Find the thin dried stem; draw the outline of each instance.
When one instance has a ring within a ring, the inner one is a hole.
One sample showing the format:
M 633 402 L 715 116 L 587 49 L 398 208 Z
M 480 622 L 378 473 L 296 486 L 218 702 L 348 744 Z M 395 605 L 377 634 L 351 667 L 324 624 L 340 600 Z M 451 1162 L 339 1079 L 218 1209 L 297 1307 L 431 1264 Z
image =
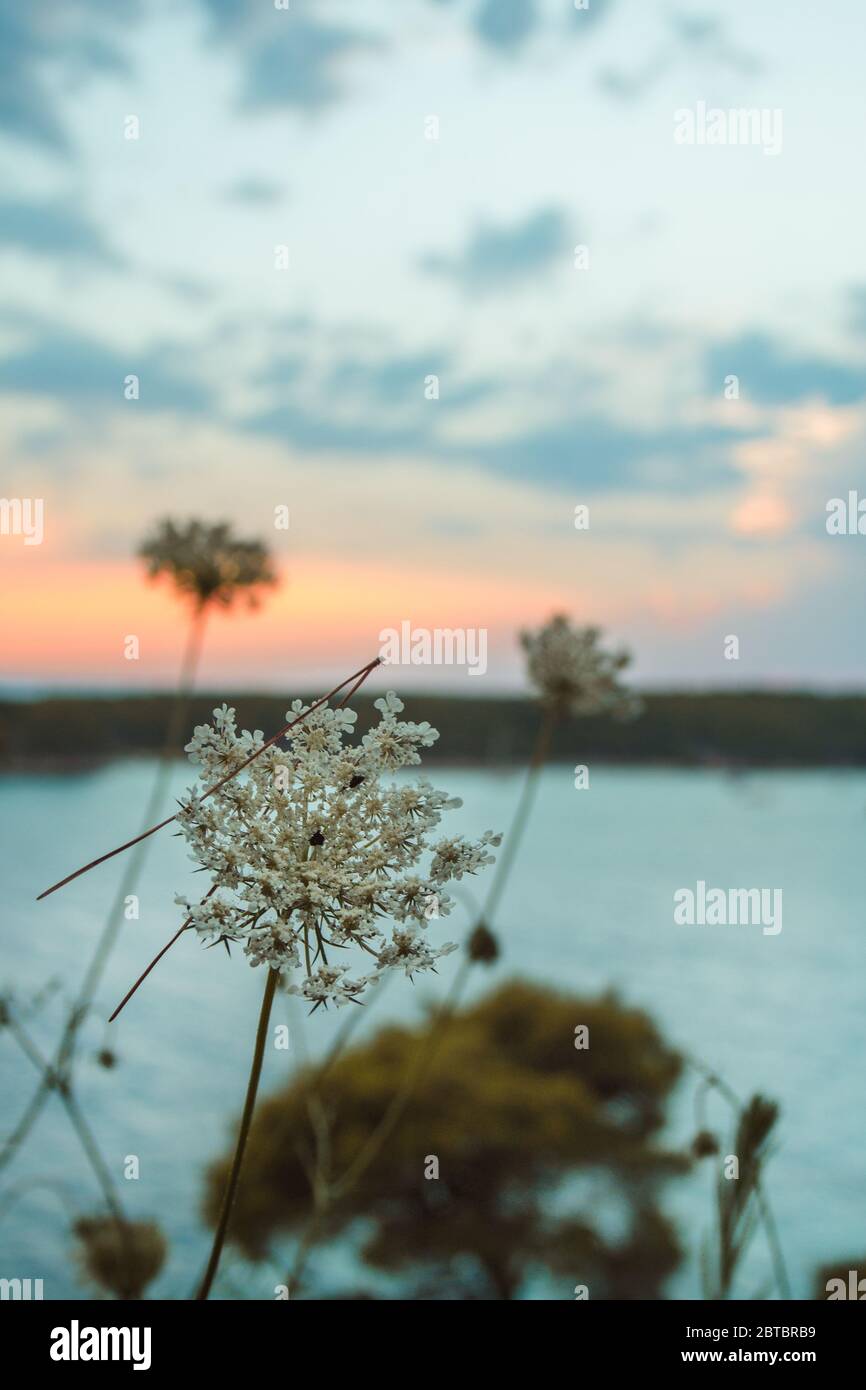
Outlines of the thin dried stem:
M 161 959 L 190 926 L 190 922 L 188 918 L 173 936 L 161 949 L 139 976 L 109 1017 L 108 1022 L 112 1024 L 141 985 Z
M 159 764 L 143 819 L 143 825 L 147 827 L 163 806 L 167 794 L 173 757 L 182 741 L 183 722 L 199 661 L 207 616 L 207 606 L 199 605 L 194 612 L 183 657 L 176 697 L 173 701 Z M 127 898 L 134 890 L 145 861 L 148 847 L 142 844 L 142 848 L 131 857 L 94 952 L 66 1031 L 63 1044 L 64 1053 L 71 1052 L 78 1024 L 94 996 L 120 930 L 122 909 Z
M 33 1100 L 41 1096 L 43 1086 L 46 1093 L 55 1088 L 71 1121 L 98 1182 L 111 1215 L 121 1224 L 125 1224 L 125 1218 L 113 1178 L 94 1136 L 81 1111 L 69 1080 L 55 1072 L 22 1023 L 10 1014 L 8 1021 L 10 1033 L 32 1065 L 41 1073 L 42 1083 Z
M 0 1152 L 0 1171 L 10 1162 L 30 1132 L 50 1094 L 51 1086 L 47 1073 L 43 1075 L 26 1109 L 13 1132 L 6 1139 Z

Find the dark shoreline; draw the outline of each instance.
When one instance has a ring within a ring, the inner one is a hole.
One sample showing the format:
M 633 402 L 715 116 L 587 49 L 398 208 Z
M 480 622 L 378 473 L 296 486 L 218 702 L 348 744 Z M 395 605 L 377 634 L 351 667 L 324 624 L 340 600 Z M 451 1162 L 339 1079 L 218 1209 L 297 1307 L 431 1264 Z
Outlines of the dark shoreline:
M 757 691 L 751 692 L 652 693 L 645 695 L 642 717 L 625 724 L 606 718 L 564 720 L 556 730 L 550 758 L 565 763 L 639 764 L 665 766 L 719 767 L 732 771 L 754 767 L 866 767 L 866 696 Z M 55 697 L 28 702 L 0 701 L 0 772 L 51 772 L 88 770 L 121 758 L 153 756 L 161 751 L 173 697 L 162 695 L 93 698 Z M 425 763 L 509 768 L 527 762 L 538 725 L 538 708 L 529 698 L 464 698 L 412 694 L 405 698 L 406 718 L 428 721 L 440 730 L 441 739 L 426 752 Z M 270 734 L 285 722 L 286 697 L 251 693 L 231 696 L 241 727 L 259 728 Z M 210 719 L 212 709 L 224 701 L 219 693 L 193 696 L 184 723 L 185 730 Z M 372 696 L 360 696 L 354 701 L 362 730 L 373 718 Z

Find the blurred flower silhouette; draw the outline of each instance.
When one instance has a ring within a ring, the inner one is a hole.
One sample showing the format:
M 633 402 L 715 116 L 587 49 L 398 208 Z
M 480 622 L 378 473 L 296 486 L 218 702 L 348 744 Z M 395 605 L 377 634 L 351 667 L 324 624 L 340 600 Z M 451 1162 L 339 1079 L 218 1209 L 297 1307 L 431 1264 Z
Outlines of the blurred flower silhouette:
M 212 603 L 229 609 L 242 594 L 251 608 L 258 604 L 258 588 L 276 584 L 276 575 L 266 547 L 259 541 L 239 539 L 233 535 L 230 524 L 221 522 L 211 526 L 195 519 L 181 526 L 168 518 L 159 523 L 154 532 L 140 547 L 139 554 L 146 561 L 150 578 L 168 577 L 179 595 L 192 598 L 195 608 L 203 608 Z
M 618 680 L 618 675 L 631 661 L 626 651 L 608 652 L 599 647 L 599 629 L 592 627 L 574 627 L 565 615 L 554 615 L 540 630 L 521 632 L 520 639 L 527 656 L 528 674 L 543 703 L 558 716 L 569 714 L 580 716 L 607 713 L 619 718 L 630 718 L 640 712 L 640 701 Z
M 122 1300 L 139 1299 L 147 1286 L 159 1273 L 164 1263 L 168 1245 L 159 1226 L 151 1221 L 121 1221 L 112 1216 L 81 1217 L 73 1227 L 77 1242 L 76 1255 L 83 1274 L 98 1287 Z
M 599 645 L 600 630 L 592 627 L 576 628 L 565 615 L 555 615 L 539 630 L 520 632 L 520 641 L 526 653 L 528 675 L 539 694 L 542 710 L 537 736 L 518 803 L 482 909 L 480 923 L 489 928 L 493 921 L 526 827 L 538 787 L 540 774 L 550 754 L 555 730 L 563 717 L 609 714 L 619 718 L 632 718 L 641 712 L 641 702 L 616 677 L 631 659 L 626 652 L 607 653 Z

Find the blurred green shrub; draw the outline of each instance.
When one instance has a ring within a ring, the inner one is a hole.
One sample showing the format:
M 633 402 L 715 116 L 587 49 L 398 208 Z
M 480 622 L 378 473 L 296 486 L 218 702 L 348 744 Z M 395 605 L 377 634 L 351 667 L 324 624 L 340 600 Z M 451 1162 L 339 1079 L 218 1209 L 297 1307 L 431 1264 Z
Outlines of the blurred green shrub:
M 679 1261 L 678 1241 L 656 1202 L 665 1179 L 688 1170 L 689 1160 L 655 1145 L 681 1065 L 648 1016 L 607 996 L 591 1001 L 523 983 L 510 983 L 451 1018 L 396 1128 L 351 1190 L 324 1211 L 317 1239 L 344 1237 L 364 1221 L 363 1260 L 373 1269 L 401 1276 L 401 1298 L 514 1299 L 530 1272 L 548 1273 L 561 1285 L 563 1298 L 572 1298 L 575 1284 L 587 1285 L 590 1298 L 655 1298 Z M 343 1175 L 380 1122 L 420 1051 L 429 1048 L 435 1024 L 432 1018 L 417 1028 L 390 1027 L 338 1058 L 310 1102 L 315 1074 L 306 1072 L 260 1106 L 253 1125 L 229 1238 L 250 1258 L 263 1258 L 280 1235 L 304 1235 L 311 1212 L 311 1177 L 326 1185 Z M 214 1222 L 226 1175 L 227 1157 L 210 1169 L 204 1212 Z M 577 1048 L 576 1028 L 588 1027 L 588 1048 Z M 424 1175 L 436 1158 L 438 1178 Z

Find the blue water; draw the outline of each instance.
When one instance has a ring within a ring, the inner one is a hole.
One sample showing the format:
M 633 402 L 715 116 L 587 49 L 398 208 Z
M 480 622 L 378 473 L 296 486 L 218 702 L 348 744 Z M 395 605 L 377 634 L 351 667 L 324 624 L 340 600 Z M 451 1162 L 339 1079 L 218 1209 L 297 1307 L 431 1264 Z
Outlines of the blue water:
M 594 767 L 589 791 L 575 791 L 570 767 L 546 769 L 532 821 L 497 920 L 506 955 L 494 971 L 477 974 L 480 990 L 513 974 L 583 993 L 615 987 L 625 1001 L 649 1010 L 669 1041 L 713 1067 L 743 1096 L 759 1090 L 781 1102 L 782 1116 L 767 1181 L 795 1294 L 809 1296 L 816 1265 L 866 1253 L 866 1210 L 862 1199 L 866 1125 L 862 1062 L 866 1046 L 862 869 L 866 839 L 866 773 L 838 771 L 759 773 L 733 778 L 723 772 Z M 84 1106 L 132 1215 L 158 1216 L 171 1240 L 169 1259 L 151 1294 L 185 1298 L 208 1250 L 208 1235 L 197 1219 L 203 1168 L 224 1147 L 244 1090 L 261 986 L 261 972 L 185 936 L 158 967 L 111 1033 L 121 1065 L 108 1072 L 95 1059 L 107 1036 L 103 1021 L 136 974 L 179 925 L 174 892 L 197 889 L 182 842 L 164 832 L 154 841 L 139 885 L 140 919 L 126 923 L 85 1033 L 78 1084 Z M 37 1043 L 48 1052 L 119 880 L 122 860 L 103 866 L 39 905 L 33 899 L 51 881 L 134 831 L 154 773 L 152 763 L 131 761 L 84 774 L 9 776 L 0 780 L 4 833 L 3 983 L 24 1000 L 54 978 L 59 990 L 29 1024 Z M 0 1275 L 44 1278 L 45 1298 L 89 1296 L 71 1263 L 68 1209 L 96 1210 L 99 1190 L 55 1098 L 0 1183 Z M 712 886 L 782 888 L 783 930 L 771 937 L 758 926 L 680 927 L 673 924 L 673 892 L 702 879 Z M 519 774 L 436 768 L 432 780 L 465 799 L 454 829 L 506 828 L 519 786 Z M 704 1164 L 689 1178 L 671 1183 L 667 1202 L 689 1256 L 668 1290 L 675 1297 L 700 1296 L 697 1249 L 711 1226 L 712 1167 Z M 306 1014 L 285 998 L 278 1005 L 292 1025 L 293 1054 L 268 1050 L 262 1088 L 276 1087 L 306 1051 L 314 1056 L 327 1046 L 344 1014 Z M 365 1019 L 357 1037 L 387 1020 L 414 1017 L 421 1003 L 444 993 L 456 957 L 449 957 L 440 974 L 415 987 L 395 978 Z M 0 1036 L 0 1090 L 4 1133 L 9 1132 L 30 1095 L 35 1073 L 9 1037 Z M 224 1295 L 270 1298 L 286 1264 L 272 1268 L 227 1263 Z M 686 1078 L 674 1098 L 668 1143 L 686 1145 L 694 1132 L 694 1080 Z M 759 1235 L 737 1284 L 740 1296 L 752 1297 L 766 1286 L 770 1265 Z M 339 1249 L 318 1260 L 318 1277 L 339 1286 L 350 1256 Z M 443 939 L 457 939 L 471 908 L 467 901 L 461 915 L 438 927 Z M 139 1180 L 122 1178 L 127 1155 L 139 1157 Z M 527 1296 L 572 1296 L 539 1286 Z M 725 1109 L 716 1101 L 708 1116 L 721 1125 Z M 179 765 L 176 791 L 190 780 Z

